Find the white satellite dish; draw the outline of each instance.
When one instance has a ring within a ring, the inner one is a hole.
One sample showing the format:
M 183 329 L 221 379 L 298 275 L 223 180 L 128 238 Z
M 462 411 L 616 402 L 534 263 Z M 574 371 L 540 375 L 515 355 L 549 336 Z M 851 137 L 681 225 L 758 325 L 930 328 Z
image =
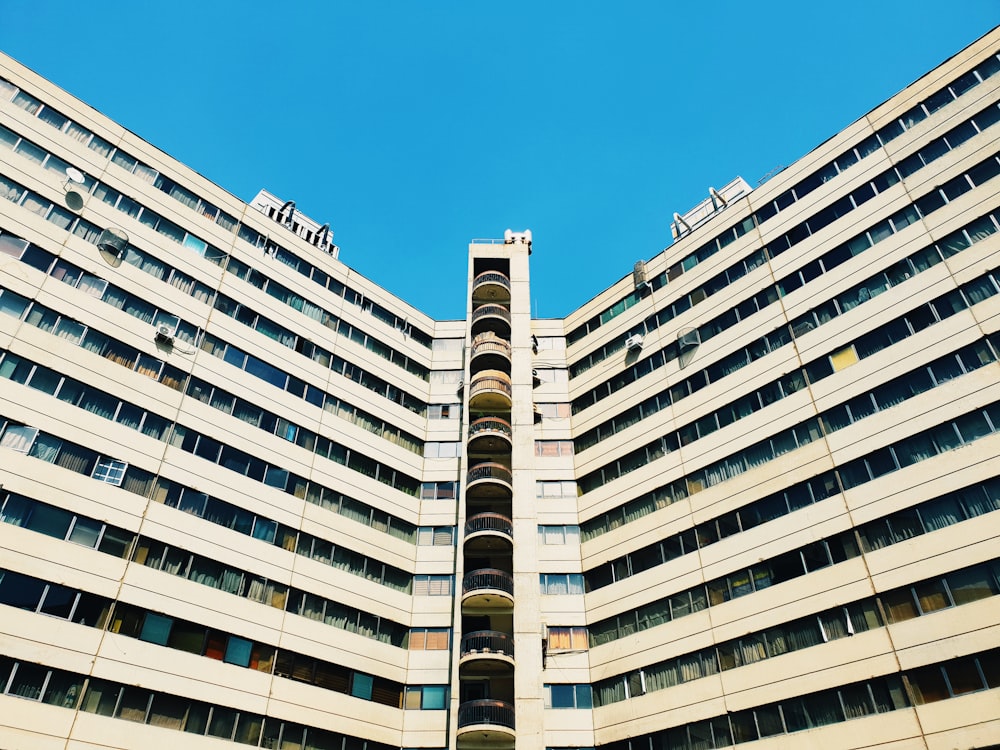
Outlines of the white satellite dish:
M 77 212 L 83 208 L 84 204 L 84 196 L 73 188 L 77 185 L 83 185 L 85 182 L 85 175 L 78 169 L 69 165 L 65 170 L 67 179 L 63 186 L 65 194 L 65 203 L 72 211 Z

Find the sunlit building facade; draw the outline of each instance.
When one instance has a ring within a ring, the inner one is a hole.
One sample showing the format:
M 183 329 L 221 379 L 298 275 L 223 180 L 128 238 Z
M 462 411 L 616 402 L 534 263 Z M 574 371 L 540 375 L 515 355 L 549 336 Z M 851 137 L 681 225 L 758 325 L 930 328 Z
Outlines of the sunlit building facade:
M 8 57 L 0 65 L 0 748 L 225 748 L 235 743 L 286 750 L 582 750 L 697 750 L 751 743 L 760 748 L 985 748 L 1000 744 L 1000 34 L 994 30 L 755 189 L 738 179 L 675 220 L 673 244 L 646 262 L 622 258 L 623 278 L 564 319 L 531 318 L 530 231 L 470 244 L 465 319 L 436 321 L 344 265 L 329 226 L 264 191 L 248 205 Z

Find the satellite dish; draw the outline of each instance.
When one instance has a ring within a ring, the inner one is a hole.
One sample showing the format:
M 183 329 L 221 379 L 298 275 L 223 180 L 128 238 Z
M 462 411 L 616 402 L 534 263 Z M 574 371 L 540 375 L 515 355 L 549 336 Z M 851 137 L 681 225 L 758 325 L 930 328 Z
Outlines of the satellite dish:
M 73 188 L 77 185 L 81 185 L 85 183 L 85 175 L 78 169 L 69 165 L 65 170 L 67 179 L 63 186 L 65 194 L 64 201 L 68 208 L 75 212 L 79 212 L 84 207 L 84 196 Z
M 68 208 L 75 212 L 79 212 L 84 206 L 84 200 L 82 195 L 76 191 L 70 190 L 65 195 L 65 202 Z
M 125 231 L 112 227 L 102 230 L 97 242 L 97 246 L 100 254 L 105 261 L 113 267 L 119 267 L 126 252 L 129 239 Z

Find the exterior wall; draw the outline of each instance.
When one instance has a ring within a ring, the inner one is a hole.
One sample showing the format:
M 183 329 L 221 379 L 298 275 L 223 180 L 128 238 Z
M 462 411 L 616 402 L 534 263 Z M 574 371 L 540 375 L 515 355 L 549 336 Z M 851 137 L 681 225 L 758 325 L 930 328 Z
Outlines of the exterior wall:
M 195 747 L 438 748 L 689 748 L 758 740 L 761 747 L 983 748 L 1000 740 L 1000 565 L 998 561 L 1000 449 L 1000 285 L 996 272 L 1000 224 L 970 231 L 959 248 L 953 234 L 1000 207 L 1000 176 L 980 179 L 982 163 L 1000 152 L 1000 32 L 994 30 L 645 263 L 648 291 L 626 277 L 562 320 L 530 319 L 530 237 L 471 244 L 467 319 L 434 321 L 14 61 L 0 58 L 0 209 L 0 504 L 0 745 L 19 748 L 167 746 L 180 740 Z M 509 280 L 510 449 L 509 533 L 484 541 L 464 526 L 484 498 L 466 490 L 473 465 L 471 392 L 477 270 L 500 264 Z M 137 173 L 10 98 L 20 88 L 154 172 Z M 517 719 L 469 728 L 466 711 L 474 681 L 486 682 Z M 463 625 L 485 617 L 511 637 L 513 658 L 465 650 Z M 513 594 L 497 606 L 462 581 L 486 557 L 509 574 Z M 79 220 L 127 231 L 133 254 L 117 265 L 103 259 Z M 64 162 L 86 173 L 83 210 L 66 211 Z M 183 327 L 172 345 L 156 339 L 152 315 L 178 315 Z M 965 521 L 940 509 L 962 495 L 991 498 Z M 87 463 L 126 474 L 117 484 L 90 476 Z M 23 426 L 38 428 L 29 454 L 18 448 Z M 820 308 L 836 312 L 804 328 L 802 317 Z M 704 331 L 696 348 L 680 348 L 680 335 Z M 885 283 L 861 294 L 857 285 L 880 273 Z M 116 349 L 99 349 L 92 331 L 114 339 Z M 789 636 L 804 622 L 822 637 Z M 898 398 L 887 389 L 899 380 L 913 388 Z M 869 229 L 872 242 L 840 250 Z M 653 355 L 661 358 L 641 376 L 631 374 Z M 625 337 L 640 333 L 641 349 L 625 349 Z M 773 506 L 806 493 L 800 508 Z M 910 261 L 930 247 L 934 262 Z M 937 98 L 951 84 L 954 102 Z

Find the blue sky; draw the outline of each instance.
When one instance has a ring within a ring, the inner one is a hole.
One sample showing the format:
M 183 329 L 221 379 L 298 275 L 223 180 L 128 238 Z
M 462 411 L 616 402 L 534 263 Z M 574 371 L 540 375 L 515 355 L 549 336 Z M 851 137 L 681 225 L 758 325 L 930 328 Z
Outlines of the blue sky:
M 536 315 L 561 318 L 670 244 L 669 220 L 739 174 L 753 185 L 772 169 L 791 163 L 1000 22 L 998 0 L 787 2 L 520 2 L 236 2 L 213 0 L 146 3 L 6 2 L 0 23 L 1 49 L 246 201 L 264 187 L 335 230 L 342 261 L 437 319 L 464 316 L 467 245 L 472 238 L 501 237 L 505 228 L 533 230 L 532 286 Z

